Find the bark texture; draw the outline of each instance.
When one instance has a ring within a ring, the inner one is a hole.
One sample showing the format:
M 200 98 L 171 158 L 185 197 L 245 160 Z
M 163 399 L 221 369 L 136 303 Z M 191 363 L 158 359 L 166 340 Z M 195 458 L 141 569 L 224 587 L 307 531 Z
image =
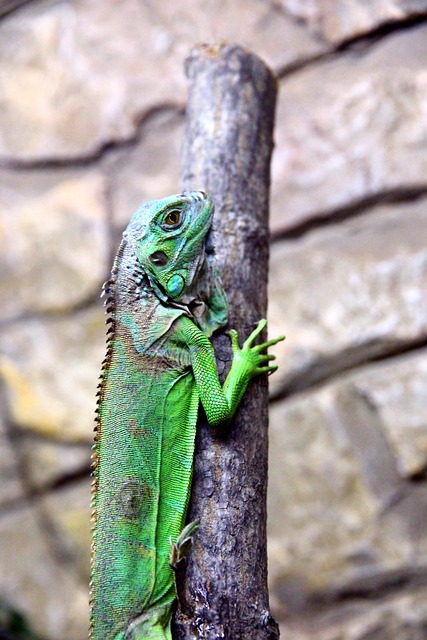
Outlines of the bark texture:
M 243 342 L 259 319 L 266 316 L 268 263 L 268 221 L 270 166 L 277 80 L 259 58 L 236 45 L 201 45 L 191 52 L 186 69 L 190 84 L 182 167 L 182 189 L 204 189 L 212 196 L 215 204 L 214 240 L 218 263 L 229 302 L 229 328 L 236 327 Z M 231 427 L 222 433 L 214 432 L 202 418 L 197 438 L 193 490 L 188 520 L 199 519 L 200 525 L 186 569 L 178 575 L 179 606 L 174 629 L 174 638 L 274 639 L 278 637 L 278 627 L 269 612 L 267 581 L 266 529 L 267 441 L 267 380 L 265 376 L 252 382 Z M 231 361 L 230 343 L 225 331 L 213 339 L 222 378 L 227 374 Z

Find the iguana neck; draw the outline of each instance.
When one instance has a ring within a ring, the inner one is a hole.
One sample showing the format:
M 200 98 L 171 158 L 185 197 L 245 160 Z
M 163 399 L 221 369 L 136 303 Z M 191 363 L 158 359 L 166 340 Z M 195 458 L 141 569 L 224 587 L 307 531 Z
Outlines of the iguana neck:
M 212 312 L 209 307 L 213 289 L 217 286 L 218 276 L 214 268 L 213 260 L 203 254 L 196 266 L 196 272 L 191 285 L 179 301 L 174 300 L 163 291 L 143 269 L 134 252 L 132 244 L 125 236 L 119 248 L 113 267 L 110 280 L 105 283 L 104 290 L 107 296 L 106 303 L 107 309 L 118 307 L 132 313 L 141 311 L 140 302 L 147 304 L 160 302 L 164 306 L 174 309 L 191 318 L 195 324 L 209 335 L 217 328 L 225 323 L 226 317 L 226 308 L 218 320 L 211 321 Z

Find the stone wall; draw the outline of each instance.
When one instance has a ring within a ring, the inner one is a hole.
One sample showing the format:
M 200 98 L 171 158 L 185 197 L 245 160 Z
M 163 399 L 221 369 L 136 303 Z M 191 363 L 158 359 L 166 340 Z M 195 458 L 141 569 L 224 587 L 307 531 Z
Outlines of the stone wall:
M 95 387 L 104 350 L 104 317 L 98 294 L 109 270 L 123 227 L 140 201 L 177 192 L 186 92 L 183 63 L 193 43 L 227 39 L 246 45 L 266 60 L 280 78 L 275 151 L 272 170 L 270 334 L 286 333 L 289 339 L 277 348 L 281 368 L 272 381 L 269 546 L 272 609 L 281 624 L 283 637 L 295 640 L 418 640 L 427 637 L 427 213 L 427 0 L 217 0 L 159 1 L 149 0 L 6 0 L 0 4 L 0 242 L 0 372 L 2 405 L 0 419 L 0 596 L 26 614 L 37 632 L 49 640 L 77 640 L 86 636 L 89 551 L 89 493 L 88 460 L 92 434 Z

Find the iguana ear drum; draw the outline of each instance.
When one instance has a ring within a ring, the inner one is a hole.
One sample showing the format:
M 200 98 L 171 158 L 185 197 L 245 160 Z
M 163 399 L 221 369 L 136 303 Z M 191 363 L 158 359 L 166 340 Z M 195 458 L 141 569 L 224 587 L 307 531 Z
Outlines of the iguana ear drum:
M 169 280 L 166 285 L 167 291 L 171 297 L 175 298 L 175 297 L 180 295 L 183 291 L 185 287 L 185 281 L 183 277 L 179 274 L 174 274 Z
M 149 256 L 149 259 L 151 263 L 157 266 L 165 266 L 169 261 L 169 259 L 167 255 L 162 251 L 157 251 L 155 252 Z

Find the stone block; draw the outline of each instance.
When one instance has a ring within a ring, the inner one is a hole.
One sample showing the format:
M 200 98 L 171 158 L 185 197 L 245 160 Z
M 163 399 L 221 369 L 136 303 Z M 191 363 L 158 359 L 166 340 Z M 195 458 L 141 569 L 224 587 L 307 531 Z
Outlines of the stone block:
M 272 167 L 272 227 L 276 230 L 283 230 L 376 196 L 395 190 L 407 191 L 418 186 L 426 186 L 427 157 L 425 151 L 427 128 L 425 113 L 427 102 L 427 80 L 425 72 L 427 62 L 426 25 L 391 35 L 362 55 L 348 54 L 315 64 L 281 82 L 277 116 L 276 145 Z
M 94 416 L 96 385 L 105 351 L 105 330 L 103 309 L 100 303 L 98 308 L 81 311 L 71 317 L 39 319 L 23 322 L 3 330 L 0 337 L 0 375 L 5 387 L 5 396 L 11 420 L 19 428 L 64 442 L 91 442 Z
M 416 408 L 422 404 L 426 391 L 421 372 L 427 361 L 427 353 L 423 351 L 349 372 L 313 391 L 305 392 L 273 405 L 270 424 L 269 521 L 269 557 L 273 607 L 288 631 L 295 622 L 295 638 L 310 638 L 310 626 L 303 627 L 311 619 L 311 634 L 316 627 L 322 640 L 364 638 L 359 629 L 382 628 L 379 639 L 409 637 L 402 630 L 410 627 L 412 633 L 426 622 L 415 617 L 411 627 L 402 607 L 394 620 L 389 620 L 393 607 L 386 607 L 379 616 L 373 597 L 395 597 L 407 589 L 406 598 L 418 587 L 424 587 L 427 562 L 427 545 L 424 533 L 427 525 L 427 490 L 423 483 L 410 483 L 408 468 L 425 470 L 426 461 L 425 442 L 427 426 L 422 413 L 417 419 Z
M 111 193 L 114 225 L 120 230 L 124 229 L 129 222 L 132 215 L 143 202 L 164 197 L 179 192 L 180 152 L 184 127 L 184 115 L 176 110 L 167 110 L 153 117 L 144 132 L 139 143 L 132 148 L 116 152 L 108 159 L 107 164 L 112 186 Z
M 233 40 L 250 47 L 272 65 L 279 66 L 317 52 L 325 47 L 305 29 L 288 18 L 271 4 L 252 0 L 229 3 L 225 0 L 213 0 L 205 4 L 202 11 L 199 1 L 167 3 L 142 3 L 137 0 L 103 0 L 60 2 L 50 1 L 40 3 L 31 3 L 0 23 L 0 83 L 2 87 L 2 117 L 0 125 L 0 155 L 10 160 L 24 162 L 94 156 L 106 145 L 136 138 L 140 119 L 154 107 L 173 103 L 184 106 L 186 83 L 183 71 L 184 62 L 195 42 Z
M 374 367 L 368 367 L 354 377 L 356 386 L 378 413 L 381 419 L 384 430 L 394 453 L 399 474 L 404 478 L 422 478 L 427 468 L 427 406 L 425 400 L 427 396 L 427 351 L 423 349 L 417 352 L 379 364 Z
M 269 299 L 269 330 L 271 335 L 287 334 L 287 340 L 274 348 L 278 357 L 279 371 L 270 379 L 273 393 L 286 392 L 312 384 L 335 372 L 344 370 L 369 359 L 408 348 L 427 339 L 427 227 L 426 200 L 416 203 L 375 209 L 372 213 L 336 226 L 331 226 L 306 235 L 297 242 L 276 242 L 272 248 Z
M 38 504 L 49 524 L 50 532 L 52 538 L 51 542 L 55 547 L 58 555 L 62 556 L 69 563 L 72 570 L 81 584 L 82 588 L 88 589 L 90 574 L 91 523 L 90 497 L 91 493 L 89 476 L 85 479 L 65 486 L 59 490 L 53 491 L 38 499 Z
M 306 612 L 302 615 L 288 620 L 283 620 L 280 626 L 283 637 L 295 640 L 310 640 L 314 637 L 318 640 L 424 640 L 426 634 L 427 622 L 426 593 L 425 589 L 420 588 L 403 594 L 393 594 L 389 596 L 361 602 L 350 599 L 345 603 L 331 603 L 331 607 L 326 609 L 320 608 L 312 612 Z
M 427 2 L 423 0 L 371 0 L 367 3 L 363 0 L 353 0 L 349 2 L 342 0 L 281 0 L 280 4 L 288 14 L 292 15 L 299 21 L 307 25 L 309 29 L 331 43 L 336 43 L 367 34 L 378 29 L 382 26 L 401 22 L 425 13 L 427 9 Z
M 0 512 L 3 507 L 13 504 L 17 500 L 22 499 L 25 495 L 15 450 L 10 441 L 4 420 L 0 414 Z
M 88 589 L 80 583 L 67 564 L 60 564 L 48 539 L 46 533 L 40 525 L 40 520 L 35 508 L 27 507 L 0 516 L 0 587 L 3 598 L 27 617 L 31 625 L 40 636 L 49 640 L 64 638 L 71 640 L 80 640 L 87 635 L 88 621 Z
M 43 312 L 62 311 L 84 303 L 90 297 L 96 295 L 107 272 L 108 243 L 103 179 L 98 172 L 89 171 L 85 173 L 73 171 L 46 172 L 36 171 L 19 173 L 3 172 L 0 181 L 0 239 L 2 247 L 0 258 L 0 295 L 1 299 L 0 318 L 4 320 Z
M 78 477 L 85 472 L 89 475 L 90 459 L 90 447 L 89 443 L 85 445 L 69 443 L 65 444 L 58 442 L 51 441 L 47 438 L 41 438 L 32 432 L 26 430 L 19 433 L 19 439 L 17 443 L 20 449 L 20 454 L 22 458 L 22 462 L 25 466 L 27 477 L 32 489 L 37 490 L 44 489 L 68 478 Z
M 271 407 L 270 422 L 269 503 L 268 508 L 270 578 L 273 590 L 288 592 L 288 606 L 299 608 L 312 591 L 322 591 L 334 584 L 336 577 L 349 579 L 353 572 L 368 565 L 375 566 L 384 563 L 387 552 L 379 540 L 376 519 L 379 515 L 379 504 L 367 485 L 360 463 L 353 453 L 352 447 L 333 415 L 333 394 L 327 391 L 320 394 L 306 394 Z M 388 555 L 402 563 L 406 560 L 403 546 L 392 539 L 389 545 Z M 390 531 L 381 533 L 390 537 Z

